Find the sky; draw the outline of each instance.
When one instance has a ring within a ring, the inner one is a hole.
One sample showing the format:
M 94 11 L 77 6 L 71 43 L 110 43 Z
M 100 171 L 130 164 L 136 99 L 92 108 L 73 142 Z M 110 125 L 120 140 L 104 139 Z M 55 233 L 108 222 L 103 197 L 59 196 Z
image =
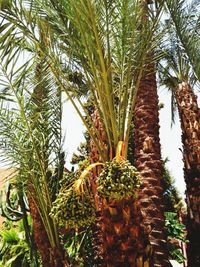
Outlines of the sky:
M 171 96 L 169 92 L 163 87 L 158 89 L 159 97 L 159 102 L 164 104 L 164 108 L 160 109 L 160 134 L 161 150 L 163 159 L 168 158 L 168 161 L 166 165 L 169 170 L 171 175 L 174 177 L 176 187 L 183 197 L 184 196 L 185 188 L 185 184 L 183 176 L 183 169 L 182 152 L 181 131 L 179 118 L 177 112 L 175 119 L 175 124 L 171 125 Z

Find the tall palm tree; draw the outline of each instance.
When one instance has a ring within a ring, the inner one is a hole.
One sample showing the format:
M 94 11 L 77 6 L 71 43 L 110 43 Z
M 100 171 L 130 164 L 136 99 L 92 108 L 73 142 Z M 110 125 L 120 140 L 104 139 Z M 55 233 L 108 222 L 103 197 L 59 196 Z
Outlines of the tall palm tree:
M 134 135 L 135 149 L 134 153 L 136 166 L 140 172 L 142 177 L 142 183 L 139 195 L 139 205 L 143 216 L 142 221 L 143 225 L 149 232 L 149 239 L 154 251 L 154 266 L 169 266 L 167 259 L 166 238 L 166 234 L 164 230 L 164 222 L 163 197 L 162 181 L 163 169 L 161 158 L 159 132 L 158 101 L 155 72 L 153 65 L 149 65 L 146 72 L 141 81 L 137 97 L 134 113 Z
M 167 63 L 164 68 L 164 80 L 168 88 L 172 89 L 172 104 L 178 106 L 179 116 L 181 122 L 183 150 L 184 174 L 186 185 L 186 199 L 188 211 L 188 216 L 187 227 L 189 243 L 187 247 L 188 261 L 188 266 L 198 266 L 200 262 L 199 244 L 200 240 L 200 222 L 199 215 L 200 207 L 199 203 L 200 193 L 200 176 L 199 153 L 198 149 L 200 140 L 199 139 L 199 109 L 196 96 L 193 89 L 195 81 L 200 81 L 200 69 L 199 60 L 200 56 L 199 49 L 200 39 L 198 33 L 199 23 L 199 19 L 195 17 L 194 9 L 194 2 L 187 13 L 184 9 L 184 1 L 167 1 L 167 6 L 170 13 L 172 22 L 174 25 L 176 30 L 176 34 L 172 33 L 171 26 L 169 30 L 171 38 L 171 47 L 174 51 L 167 50 Z M 195 5 L 195 10 L 199 6 Z
M 171 90 L 172 96 L 172 114 L 174 113 L 176 108 L 178 108 L 182 131 L 183 154 L 184 170 L 184 176 L 186 184 L 186 200 L 188 207 L 188 219 L 187 224 L 189 244 L 188 245 L 188 257 L 189 263 L 193 266 L 199 266 L 199 239 L 200 235 L 198 233 L 199 214 L 198 197 L 200 185 L 199 176 L 199 170 L 198 149 L 200 140 L 199 139 L 199 109 L 196 96 L 193 89 L 194 86 L 193 77 L 188 74 L 193 74 L 189 72 L 190 66 L 186 59 L 176 57 L 176 55 L 168 53 L 168 65 L 164 64 L 162 82 L 167 88 Z M 172 115 L 174 121 L 174 114 L 173 116 Z
M 142 218 L 142 224 L 144 228 L 149 234 L 149 240 L 153 250 L 153 262 L 154 266 L 170 266 L 168 259 L 168 255 L 166 239 L 166 232 L 164 227 L 165 221 L 163 205 L 163 190 L 162 186 L 163 172 L 163 165 L 161 159 L 159 132 L 159 114 L 156 75 L 156 71 L 154 63 L 152 62 L 153 50 L 147 55 L 145 69 L 141 78 L 136 100 L 133 119 L 134 129 L 134 155 L 135 165 L 141 173 L 141 189 L 139 193 L 139 206 L 141 210 Z M 143 1 L 143 9 L 148 10 L 148 2 Z M 144 17 L 144 22 L 148 21 L 148 12 Z
M 60 88 L 66 93 L 85 125 L 98 153 L 98 160 L 105 164 L 110 164 L 114 158 L 123 163 L 127 155 L 131 124 L 136 97 L 142 85 L 142 81 L 152 78 L 153 83 L 149 92 L 153 91 L 153 98 L 156 105 L 155 84 L 155 79 L 151 74 L 147 57 L 151 54 L 152 65 L 155 58 L 152 54 L 160 39 L 157 29 L 163 5 L 162 1 L 156 2 L 157 8 L 152 12 L 147 8 L 141 8 L 141 1 L 120 0 L 108 1 L 75 0 L 63 1 L 45 0 L 27 1 L 25 5 L 22 0 L 10 3 L 11 12 L 5 12 L 4 8 L 0 14 L 6 21 L 0 30 L 5 34 L 1 48 L 4 52 L 5 45 L 10 48 L 11 42 L 8 35 L 16 31 L 12 36 L 12 41 L 23 43 L 28 39 L 28 47 L 37 48 L 39 52 L 45 59 Z M 103 234 L 103 241 L 105 260 L 104 265 L 109 266 L 146 266 L 150 264 L 151 253 L 146 239 L 140 235 L 142 231 L 139 225 L 140 214 L 137 203 L 132 197 L 128 198 L 123 196 L 119 201 L 114 201 L 108 197 L 102 197 L 99 202 L 103 206 L 100 212 L 100 227 Z M 91 119 L 83 104 L 83 100 L 79 97 L 79 88 L 69 80 L 68 70 L 80 72 L 91 96 L 99 118 L 94 122 L 102 127 L 104 136 L 106 135 L 106 143 L 102 138 L 96 126 Z M 37 28 L 42 19 L 47 22 L 52 35 L 56 41 L 56 49 L 53 50 L 50 39 L 48 49 L 39 42 Z M 167 253 L 162 249 L 157 247 L 165 243 L 161 241 L 155 244 L 150 240 L 155 251 L 153 261 L 154 266 L 168 266 L 169 264 L 165 258 Z M 161 226 L 158 230 L 153 229 L 154 222 L 158 228 L 158 222 L 163 222 L 163 217 L 159 219 L 160 202 L 152 196 L 151 203 L 158 203 L 158 207 L 153 206 L 152 214 L 156 211 L 157 220 L 149 222 L 151 237 L 165 238 L 160 233 Z M 157 163 L 158 174 L 161 170 L 159 158 L 159 144 L 155 154 L 156 160 L 150 162 L 149 167 L 153 169 L 153 176 L 156 172 L 152 164 Z M 123 142 L 123 155 L 118 155 L 118 142 Z M 150 12 L 150 19 L 144 22 L 145 13 Z M 145 224 L 145 235 L 149 235 L 148 229 Z M 128 192 L 129 196 L 135 193 L 133 189 Z M 159 182 L 155 192 L 160 192 Z M 85 180 L 77 180 L 83 184 Z M 138 99 L 141 99 L 140 93 Z M 154 140 L 159 142 L 158 138 Z M 141 241 L 137 243 L 137 239 Z
M 96 224 L 94 227 L 93 239 L 97 238 L 95 243 L 94 241 L 95 256 L 95 262 L 97 266 L 144 266 L 150 264 L 151 258 L 151 247 L 148 240 L 148 236 L 144 231 L 143 227 L 140 226 L 141 218 L 138 202 L 132 198 L 125 199 L 120 201 L 116 201 L 109 199 L 99 197 L 97 192 L 96 196 L 97 208 L 97 213 Z M 104 143 L 106 140 L 106 136 L 101 123 L 98 112 L 95 110 L 92 116 L 95 124 Z M 100 160 L 97 149 L 97 148 L 91 139 L 90 145 L 91 151 L 90 153 L 91 163 L 95 162 Z M 93 176 L 94 182 L 102 170 L 102 167 L 97 166 L 93 171 Z M 95 192 L 97 191 L 95 183 Z
M 184 175 L 187 189 L 186 194 L 186 200 L 188 208 L 188 217 L 187 226 L 189 243 L 187 251 L 188 255 L 188 262 L 189 266 L 199 266 L 200 262 L 199 246 L 200 238 L 200 220 L 199 216 L 200 212 L 200 206 L 199 202 L 200 194 L 199 195 L 200 187 L 200 161 L 199 157 L 200 153 L 199 151 L 200 143 L 200 131 L 199 127 L 200 123 L 200 110 L 197 103 L 197 99 L 193 91 L 188 83 L 183 82 L 177 86 L 176 93 L 176 100 L 177 102 L 182 131 L 183 152 L 184 170 Z

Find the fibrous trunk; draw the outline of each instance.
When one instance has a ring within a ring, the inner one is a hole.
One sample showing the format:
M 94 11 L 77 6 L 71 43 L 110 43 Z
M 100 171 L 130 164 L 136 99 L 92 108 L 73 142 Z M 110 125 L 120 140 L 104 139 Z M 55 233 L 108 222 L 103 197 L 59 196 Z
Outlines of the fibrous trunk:
M 168 259 L 168 254 L 166 244 L 166 237 L 164 221 L 164 213 L 162 200 L 163 196 L 162 183 L 161 183 L 163 172 L 160 149 L 159 128 L 158 101 L 156 82 L 156 78 L 153 66 L 147 65 L 148 71 L 146 71 L 141 79 L 136 101 L 134 116 L 134 135 L 135 149 L 134 153 L 135 159 L 135 165 L 140 172 L 142 179 L 142 183 L 139 195 L 139 205 L 143 216 L 142 221 L 143 226 L 149 234 L 149 240 L 153 249 L 153 267 L 161 267 L 170 266 Z
M 188 83 L 182 82 L 184 83 L 179 84 L 176 91 L 176 101 L 177 101 L 182 131 L 183 154 L 184 168 L 184 176 L 186 184 L 186 198 L 188 213 L 187 229 L 189 242 L 187 251 L 188 257 L 188 266 L 195 267 L 200 266 L 200 110 L 197 103 L 197 98 L 194 94 L 191 88 Z
M 64 258 L 61 251 L 57 251 L 57 248 L 52 248 L 51 243 L 50 245 L 49 239 L 42 220 L 40 214 L 39 215 L 38 209 L 32 196 L 28 192 L 28 198 L 30 210 L 30 213 L 32 218 L 34 239 L 42 260 L 42 266 L 45 267 L 65 267 Z
M 94 254 L 94 258 L 95 266 L 99 267 L 103 267 L 106 266 L 104 259 L 105 253 L 103 238 L 103 236 L 100 225 L 101 225 L 102 215 L 102 204 L 100 198 L 98 197 L 97 190 L 96 179 L 99 174 L 101 170 L 101 166 L 99 166 L 93 169 L 92 178 L 92 189 L 94 196 L 95 200 L 96 212 L 96 221 L 94 225 L 92 227 L 92 239 Z M 94 109 L 93 114 L 91 114 L 94 126 L 99 132 L 99 135 L 102 141 L 106 143 L 106 139 L 107 139 L 105 132 L 103 129 L 97 109 Z M 90 143 L 90 163 L 94 163 L 102 161 L 101 160 L 98 150 L 93 140 L 91 138 Z
M 120 201 L 113 201 L 109 199 L 100 199 L 96 193 L 97 213 L 97 221 L 95 226 L 96 240 L 95 251 L 97 256 L 96 259 L 96 266 L 117 267 L 121 267 L 125 266 L 130 267 L 137 267 L 150 266 L 151 251 L 151 247 L 149 244 L 147 236 L 144 232 L 140 224 L 141 220 L 141 215 L 137 201 L 131 198 Z M 98 130 L 102 139 L 102 141 L 106 143 L 106 137 L 96 109 L 93 116 L 94 125 Z M 96 147 L 91 140 L 91 162 L 93 163 L 100 160 Z M 100 171 L 99 168 L 93 172 L 94 181 Z

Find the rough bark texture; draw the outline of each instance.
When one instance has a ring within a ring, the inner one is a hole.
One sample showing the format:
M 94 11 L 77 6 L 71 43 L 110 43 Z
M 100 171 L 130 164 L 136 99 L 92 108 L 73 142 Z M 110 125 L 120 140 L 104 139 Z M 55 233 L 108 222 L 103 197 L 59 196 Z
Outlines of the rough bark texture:
M 136 102 L 134 117 L 134 125 L 135 159 L 135 165 L 140 172 L 142 177 L 142 184 L 139 196 L 139 203 L 143 217 L 142 224 L 149 233 L 149 239 L 153 249 L 153 267 L 161 267 L 170 266 L 168 259 L 168 253 L 166 245 L 166 236 L 164 222 L 164 215 L 162 199 L 163 192 L 161 183 L 162 177 L 162 165 L 160 148 L 159 129 L 158 100 L 156 82 L 156 77 L 152 67 L 148 66 L 150 72 L 144 74 L 141 80 Z
M 182 131 L 183 154 L 184 168 L 184 174 L 186 185 L 186 199 L 188 211 L 188 220 L 187 224 L 188 238 L 190 242 L 188 245 L 187 253 L 188 255 L 188 267 L 196 267 L 200 266 L 200 110 L 197 103 L 197 98 L 194 94 L 191 88 L 188 84 L 183 82 L 184 83 L 179 84 L 176 91 L 176 101 L 177 101 Z
M 101 227 L 103 232 L 104 244 L 106 253 L 104 259 L 106 263 L 106 266 L 112 267 L 116 266 L 117 267 L 123 266 L 132 267 L 141 267 L 150 265 L 151 251 L 151 247 L 148 241 L 147 235 L 144 233 L 143 229 L 140 224 L 141 222 L 141 217 L 138 203 L 134 200 L 130 198 L 130 199 L 115 202 L 103 200 L 103 214 L 102 218 Z
M 98 167 L 94 168 L 93 171 L 92 191 L 93 191 L 95 199 L 96 210 L 96 222 L 94 226 L 93 224 L 93 236 L 92 240 L 94 252 L 94 256 L 95 266 L 99 267 L 103 267 L 106 266 L 104 259 L 105 253 L 104 243 L 103 239 L 103 235 L 101 230 L 102 210 L 102 205 L 101 201 L 98 196 L 97 193 L 96 179 L 102 169 L 99 165 Z M 102 141 L 106 143 L 107 138 L 102 126 L 99 115 L 97 110 L 95 109 L 93 112 L 92 117 L 92 121 L 93 119 L 94 127 L 98 130 Z M 93 140 L 91 138 L 90 143 L 90 161 L 91 165 L 93 163 L 100 162 L 101 160 L 99 153 L 95 144 Z
M 114 201 L 103 199 L 99 199 L 96 194 L 97 212 L 97 219 L 95 235 L 95 251 L 97 256 L 96 259 L 96 266 L 119 267 L 127 266 L 128 267 L 137 267 L 150 266 L 151 251 L 151 247 L 148 241 L 148 236 L 144 232 L 140 224 L 141 220 L 141 215 L 137 201 L 130 198 L 122 201 Z M 101 125 L 97 110 L 93 115 L 94 126 L 97 128 L 103 141 L 106 143 L 106 136 Z M 96 162 L 100 160 L 96 147 L 91 140 L 91 163 Z M 100 170 L 98 167 L 93 174 L 94 180 Z
M 61 254 L 61 251 L 57 251 L 57 250 L 52 248 L 49 241 L 45 228 L 39 213 L 32 196 L 31 197 L 29 193 L 28 198 L 30 210 L 30 211 L 33 223 L 33 231 L 35 242 L 41 257 L 43 267 L 65 267 L 64 258 Z

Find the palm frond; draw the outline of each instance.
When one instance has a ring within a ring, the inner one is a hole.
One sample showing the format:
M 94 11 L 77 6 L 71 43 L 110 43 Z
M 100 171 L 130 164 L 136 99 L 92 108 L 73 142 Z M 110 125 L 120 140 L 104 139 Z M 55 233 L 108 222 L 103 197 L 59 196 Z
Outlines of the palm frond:
M 64 74 L 61 66 L 65 64 L 67 68 L 82 73 L 86 84 L 94 99 L 94 103 L 98 110 L 107 134 L 110 148 L 115 149 L 117 143 L 120 139 L 124 139 L 128 132 L 129 122 L 132 115 L 133 101 L 137 90 L 135 89 L 139 83 L 143 69 L 146 55 L 155 47 L 159 40 L 159 38 L 153 34 L 157 28 L 162 8 L 162 6 L 155 11 L 151 21 L 146 23 L 141 27 L 144 16 L 144 12 L 141 8 L 139 0 L 134 2 L 125 0 L 123 1 L 103 1 L 93 2 L 88 0 L 87 2 L 79 0 L 77 4 L 73 1 L 37 1 L 41 8 L 41 13 L 48 21 L 52 32 L 60 42 L 59 47 L 63 60 L 52 58 L 50 60 L 52 68 L 56 64 L 56 72 L 54 68 L 54 74 L 59 80 L 68 96 L 79 113 L 78 108 L 71 98 L 70 89 L 74 94 L 74 90 Z M 96 142 L 98 148 L 98 144 L 99 140 L 98 135 L 93 128 L 93 138 Z M 62 82 L 65 81 L 70 90 L 65 89 Z M 91 128 L 86 125 L 89 130 Z M 81 104 L 80 100 L 77 101 Z
M 176 104 L 175 95 L 176 89 L 179 83 L 185 82 L 189 83 L 192 87 L 196 86 L 198 82 L 195 74 L 184 48 L 173 24 L 173 19 L 169 18 L 162 24 L 162 28 L 166 29 L 166 34 L 160 47 L 163 56 L 158 65 L 158 69 L 159 79 L 160 85 L 164 85 L 171 93 L 171 105 L 172 123 L 174 123 L 175 118 Z
M 166 3 L 168 9 L 172 20 L 176 30 L 177 35 L 186 55 L 188 55 L 187 56 L 192 67 L 198 80 L 200 80 L 200 66 L 199 62 L 200 54 L 200 48 L 199 50 L 200 41 L 199 34 L 197 34 L 197 33 L 199 26 L 199 18 L 195 16 L 194 10 L 197 10 L 199 7 L 198 2 L 194 9 L 193 5 L 192 4 L 189 8 L 187 5 L 184 0 L 177 0 L 173 1 L 171 0 L 167 0 Z

